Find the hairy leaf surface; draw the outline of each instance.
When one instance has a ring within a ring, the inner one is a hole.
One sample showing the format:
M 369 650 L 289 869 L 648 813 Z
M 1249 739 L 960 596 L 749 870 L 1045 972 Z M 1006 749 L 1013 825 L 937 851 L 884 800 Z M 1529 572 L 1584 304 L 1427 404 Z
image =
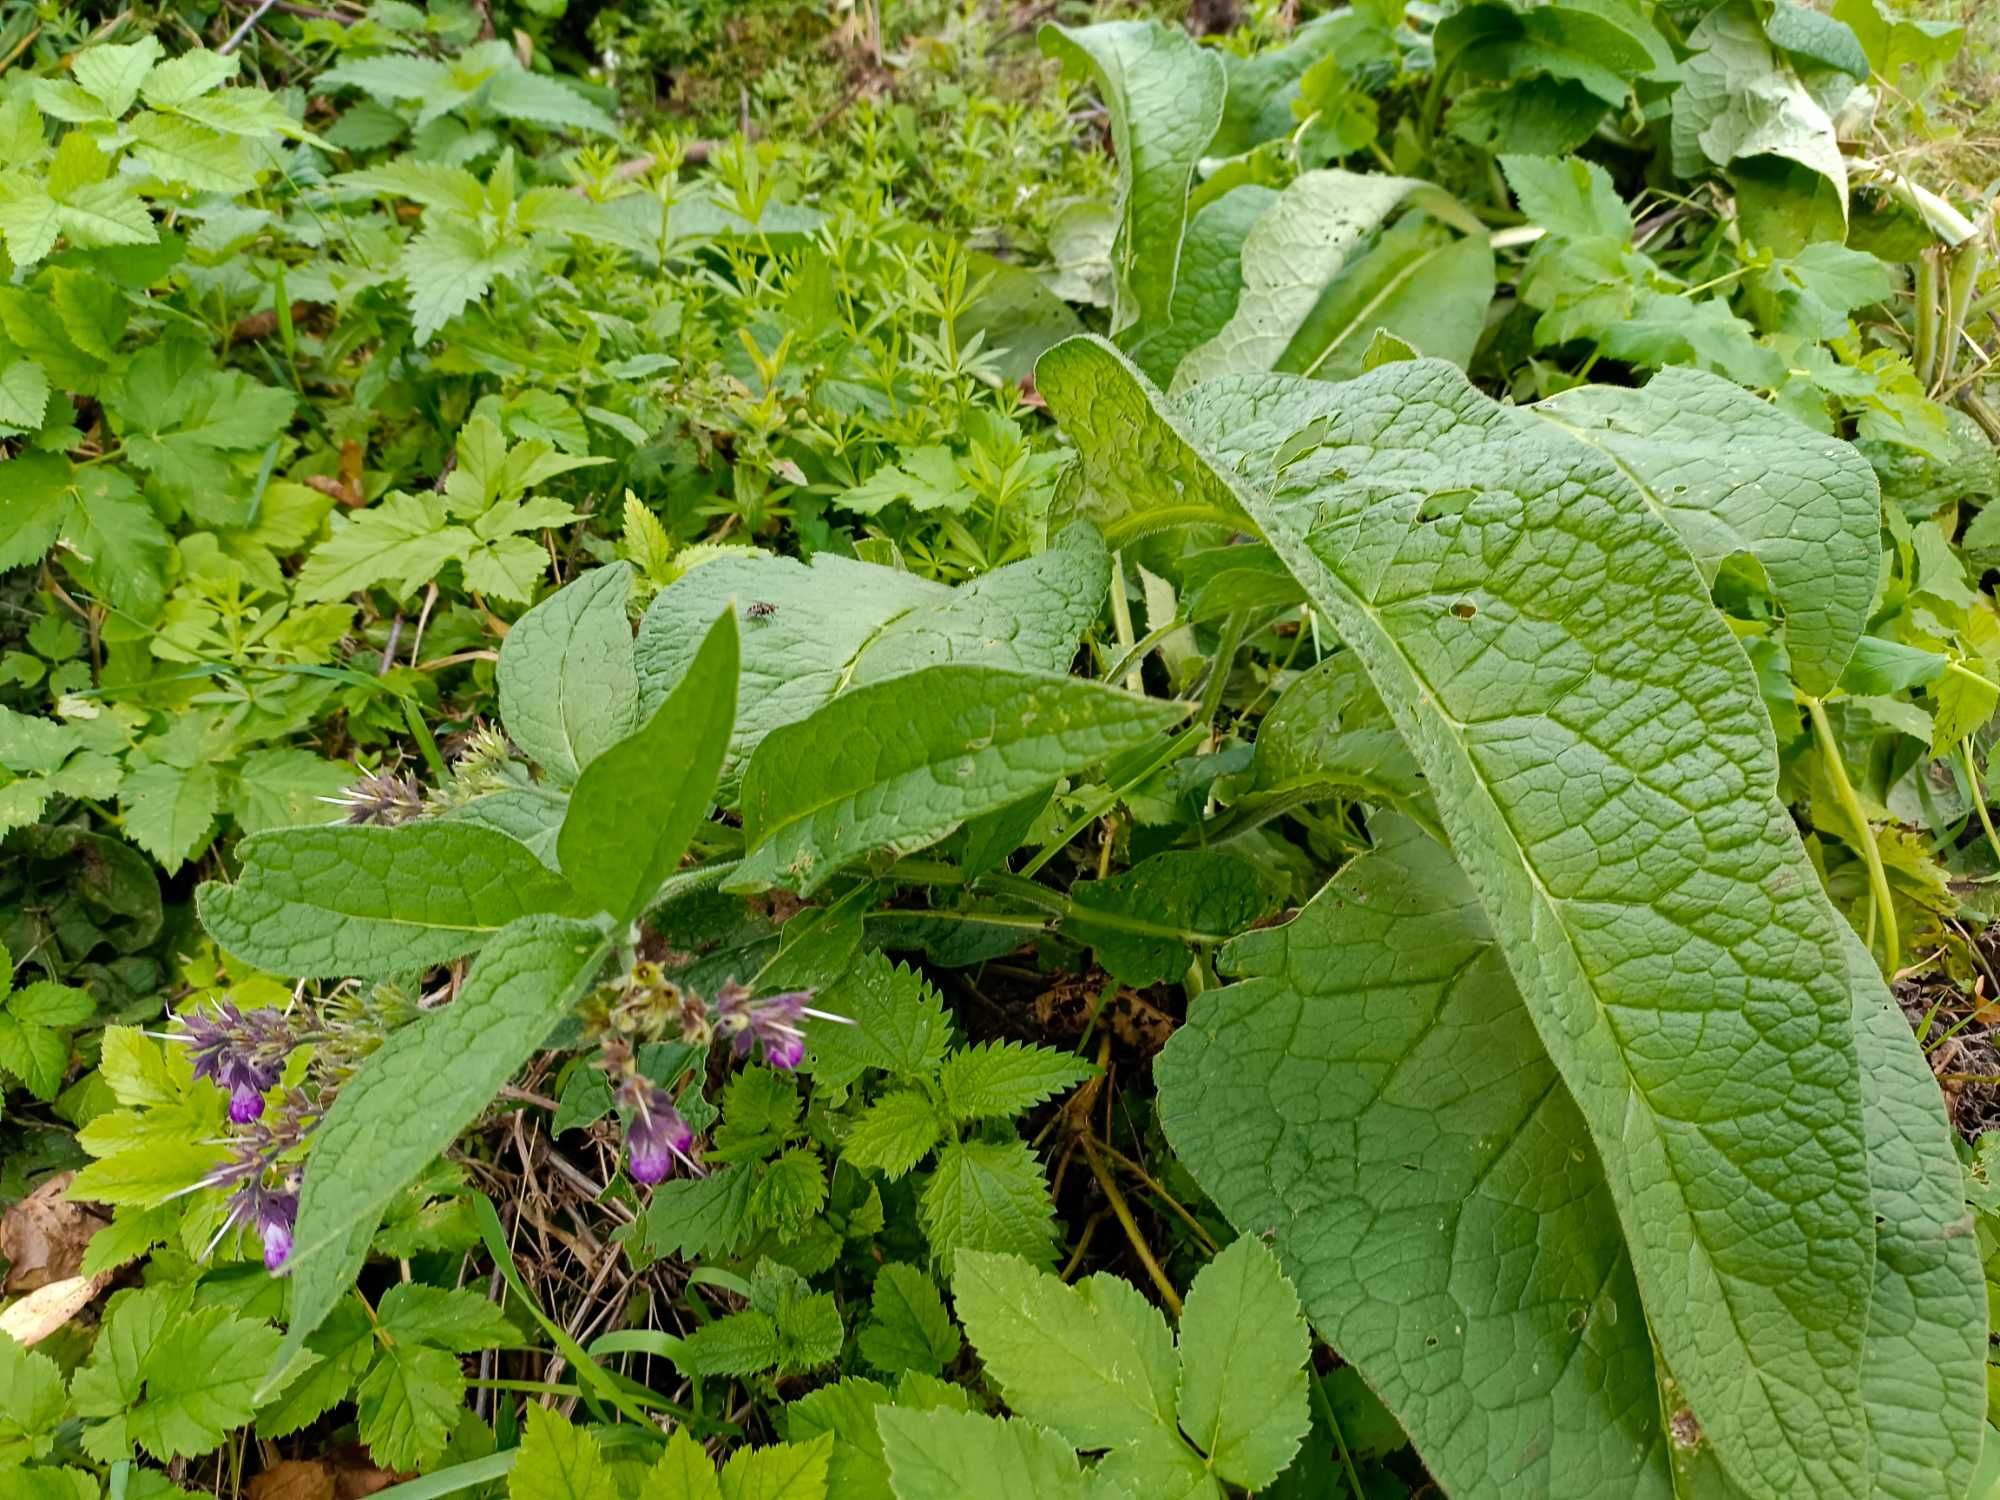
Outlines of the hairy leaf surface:
M 1770 725 L 1747 664 L 1670 530 L 1608 458 L 1480 395 L 1449 365 L 1398 362 L 1340 388 L 1269 378 L 1223 382 L 1201 395 L 1196 418 L 1245 478 L 1244 499 L 1321 610 L 1360 658 L 1431 784 L 1441 821 L 1474 884 L 1545 1042 L 1600 1146 L 1648 1305 L 1665 1360 L 1734 1479 L 1755 1495 L 1866 1493 L 1867 1445 L 1859 1376 L 1874 1249 L 1850 985 L 1840 925 L 1778 800 Z
M 1268 1234 L 1316 1327 L 1366 1378 L 1414 1438 L 1426 1464 L 1453 1496 L 1561 1495 L 1566 1500 L 1637 1500 L 1671 1495 L 1650 1339 L 1599 1157 L 1521 1002 L 1472 889 L 1447 852 L 1405 822 L 1385 821 L 1382 846 L 1350 865 L 1287 925 L 1238 937 L 1221 961 L 1241 982 L 1200 997 L 1156 1064 L 1162 1123 L 1177 1155 L 1245 1235 Z
M 503 640 L 496 672 L 502 720 L 511 739 L 554 780 L 569 786 L 596 755 L 631 732 L 637 723 L 637 680 L 632 633 L 625 609 L 632 574 L 629 564 L 616 563 L 588 572 L 525 614 Z
M 952 665 L 929 668 L 848 692 L 800 723 L 774 731 L 760 745 L 745 775 L 740 799 L 748 854 L 732 881 L 747 888 L 780 883 L 809 894 L 850 858 L 880 847 L 906 853 L 935 842 L 972 815 L 991 811 L 1153 738 L 1184 712 L 1178 705 L 1140 697 L 1084 680 L 994 667 Z
M 1795 680 L 1807 694 L 1822 696 L 1835 686 L 1868 620 L 1879 566 L 1880 493 L 1873 469 L 1851 445 L 1812 430 L 1729 380 L 1693 368 L 1664 369 L 1643 390 L 1585 384 L 1529 408 L 1609 455 L 1675 529 L 1709 581 L 1730 554 L 1745 553 L 1762 564 L 1785 615 L 1785 636 Z
M 512 920 L 535 913 L 571 910 L 575 897 L 523 844 L 504 834 L 465 822 L 429 820 L 398 827 L 338 826 L 280 829 L 246 838 L 238 847 L 243 867 L 238 884 L 205 883 L 196 894 L 204 927 L 228 951 L 262 969 L 293 977 L 342 977 L 419 970 L 471 952 Z
M 1096 619 L 1109 585 L 1109 562 L 1101 539 L 1089 527 L 1072 527 L 1042 554 L 994 570 L 956 589 L 901 571 L 820 553 L 809 566 L 787 558 L 726 558 L 694 569 L 655 598 L 641 625 L 637 647 L 642 712 L 651 714 L 688 669 L 702 632 L 724 606 L 737 609 L 741 639 L 741 708 L 722 779 L 733 783 L 762 738 L 776 728 L 802 720 L 843 691 L 929 665 L 969 661 L 1055 672 L 1066 670 L 1082 632 Z

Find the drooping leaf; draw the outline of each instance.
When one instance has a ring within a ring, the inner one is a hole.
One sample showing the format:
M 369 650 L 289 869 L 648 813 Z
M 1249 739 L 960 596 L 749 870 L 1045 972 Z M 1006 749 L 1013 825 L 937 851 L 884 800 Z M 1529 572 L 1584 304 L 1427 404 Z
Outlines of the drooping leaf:
M 1112 328 L 1167 322 L 1176 287 L 1188 212 L 1188 195 L 1198 161 L 1221 123 L 1227 84 L 1222 62 L 1181 28 L 1154 21 L 1115 21 L 1077 28 L 1047 25 L 1038 33 L 1042 50 L 1075 71 L 1088 71 L 1110 115 L 1113 151 L 1120 174 L 1120 225 L 1113 252 L 1119 287 Z
M 315 1133 L 312 1160 L 301 1187 L 297 1230 L 288 1269 L 293 1283 L 293 1310 L 280 1369 L 350 1286 L 383 1211 L 393 1197 L 469 1124 L 592 981 L 609 948 L 596 926 L 540 914 L 518 920 L 488 942 L 451 1003 L 394 1032 L 343 1088 Z
M 1405 823 L 1378 823 L 1381 844 L 1334 879 L 1290 924 L 1237 938 L 1221 960 L 1240 982 L 1200 997 L 1156 1064 L 1162 1122 L 1176 1153 L 1245 1236 L 1267 1234 L 1316 1328 L 1368 1381 L 1411 1435 L 1430 1472 L 1455 1496 L 1547 1495 L 1665 1500 L 1672 1492 L 1646 1325 L 1598 1155 L 1516 992 L 1469 885 L 1446 852 Z
M 628 564 L 616 563 L 588 572 L 535 607 L 513 625 L 502 645 L 496 672 L 502 720 L 513 743 L 561 785 L 569 786 L 597 755 L 630 733 L 637 726 L 637 683 L 632 632 L 624 610 L 632 573 Z
M 1837 684 L 1872 608 L 1879 561 L 1880 492 L 1870 465 L 1850 445 L 1811 430 L 1727 380 L 1692 369 L 1670 367 L 1640 390 L 1586 384 L 1530 408 L 1613 458 L 1678 534 L 1710 582 L 1725 558 L 1741 552 L 1759 560 L 1785 613 L 1788 652 L 1800 690 L 1821 697 Z
M 238 847 L 243 871 L 235 885 L 207 882 L 196 893 L 202 923 L 221 946 L 261 969 L 296 977 L 379 975 L 428 967 L 474 950 L 511 921 L 533 913 L 567 911 L 576 904 L 566 887 L 521 843 L 500 833 L 460 821 L 426 820 L 398 827 L 338 826 L 281 829 L 244 839 Z
M 1228 853 L 1169 849 L 1105 879 L 1078 881 L 1070 890 L 1071 911 L 1063 923 L 1066 931 L 1090 943 L 1107 972 L 1126 984 L 1142 985 L 1185 978 L 1196 944 L 1213 944 L 1234 935 L 1274 907 L 1253 865 Z
M 1176 391 L 1225 375 L 1263 372 L 1276 368 L 1325 291 L 1370 233 L 1378 230 L 1420 184 L 1409 178 L 1330 169 L 1300 174 L 1251 228 L 1241 247 L 1241 292 L 1231 320 L 1209 341 L 1187 354 L 1173 376 Z
M 674 690 L 644 724 L 591 761 L 575 785 L 559 838 L 559 859 L 580 899 L 628 923 L 641 915 L 679 864 L 690 839 L 711 808 L 715 783 L 737 714 L 738 639 L 735 615 L 725 611 L 706 633 L 700 651 Z
M 1179 363 L 1193 350 L 1219 334 L 1235 313 L 1243 287 L 1241 262 L 1247 234 L 1279 197 L 1275 189 L 1247 182 L 1200 207 L 1189 220 L 1182 247 L 1180 272 L 1164 324 L 1137 329 L 1127 351 L 1136 364 L 1161 388 L 1170 385 Z
M 1198 415 L 1272 542 L 1367 670 L 1431 784 L 1440 819 L 1476 883 L 1544 1041 L 1605 1153 L 1618 1152 L 1611 1184 L 1648 1306 L 1678 1310 L 1653 1321 L 1665 1361 L 1736 1482 L 1770 1495 L 1807 1482 L 1826 1494 L 1862 1493 L 1865 1456 L 1859 1368 L 1873 1247 L 1850 990 L 1840 926 L 1779 803 L 1768 719 L 1747 663 L 1670 532 L 1616 466 L 1584 445 L 1487 401 L 1447 365 L 1400 362 L 1332 390 L 1270 379 L 1209 387 Z M 1755 1155 L 1726 1143 L 1756 1139 Z
M 746 770 L 740 797 L 748 855 L 730 882 L 745 888 L 782 883 L 804 894 L 817 888 L 847 861 L 880 847 L 908 854 L 948 834 L 968 818 L 1012 804 L 1033 791 L 1148 741 L 1180 716 L 1180 707 L 1073 678 L 988 666 L 948 665 L 926 668 L 844 693 L 809 718 L 766 735 Z

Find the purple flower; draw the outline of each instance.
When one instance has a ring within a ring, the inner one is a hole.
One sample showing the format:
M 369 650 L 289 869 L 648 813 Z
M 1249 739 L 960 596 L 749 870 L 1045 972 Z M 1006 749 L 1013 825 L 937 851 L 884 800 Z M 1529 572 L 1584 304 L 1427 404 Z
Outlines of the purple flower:
M 730 981 L 719 990 L 713 1004 L 715 1031 L 729 1038 L 736 1057 L 747 1058 L 754 1049 L 760 1049 L 764 1063 L 781 1071 L 792 1071 L 803 1060 L 806 1036 L 798 1023 L 806 1015 L 826 1021 L 852 1025 L 851 1019 L 812 1008 L 807 1004 L 813 992 L 800 989 L 754 1000 L 744 986 Z
M 336 796 L 319 799 L 344 810 L 344 822 L 355 825 L 396 826 L 422 818 L 427 811 L 424 789 L 412 779 L 381 770 L 363 773 L 360 780 Z
M 215 1082 L 230 1093 L 229 1116 L 234 1123 L 247 1124 L 261 1117 L 264 1109 L 263 1095 L 279 1081 L 285 1059 L 294 1042 L 286 1019 L 274 1009 L 261 1008 L 245 1013 L 228 1000 L 218 1003 L 219 1016 L 196 1012 L 180 1016 L 193 1055 L 195 1075 Z
M 278 1192 L 261 1192 L 253 1222 L 262 1242 L 263 1258 L 267 1271 L 275 1274 L 282 1270 L 291 1252 L 298 1208 L 298 1196 L 296 1191 L 287 1190 Z
M 630 1174 L 635 1181 L 653 1186 L 671 1175 L 677 1162 L 692 1175 L 701 1175 L 701 1169 L 692 1155 L 694 1132 L 674 1106 L 667 1092 L 644 1078 L 628 1078 L 618 1091 L 618 1105 L 626 1125 Z

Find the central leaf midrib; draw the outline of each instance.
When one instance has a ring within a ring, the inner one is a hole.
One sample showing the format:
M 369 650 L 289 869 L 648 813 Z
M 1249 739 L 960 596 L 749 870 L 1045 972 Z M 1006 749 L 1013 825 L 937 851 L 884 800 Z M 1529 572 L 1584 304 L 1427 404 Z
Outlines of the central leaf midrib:
M 1558 931 L 1585 993 L 1590 996 L 1611 1037 L 1611 1047 L 1633 1095 L 1642 1101 L 1650 1120 L 1673 1119 L 1660 1111 L 1633 1074 L 1623 1046 L 1618 1041 L 1606 1007 L 1576 949 L 1574 938 L 1560 912 L 1558 903 L 1546 887 L 1528 855 L 1524 841 L 1459 735 L 1447 735 L 1514 848 L 1518 861 Z M 1360 598 L 1307 544 L 1287 534 L 1270 538 L 1296 572 L 1300 558 L 1329 582 L 1331 592 L 1366 620 L 1373 633 L 1408 675 L 1410 681 L 1423 689 L 1423 702 L 1445 724 L 1455 723 L 1443 711 L 1434 686 L 1416 667 L 1378 615 L 1374 607 Z M 1700 1248 L 1720 1293 L 1740 1347 L 1751 1348 L 1732 1297 L 1731 1280 L 1720 1272 L 1713 1250 L 1687 1198 L 1681 1178 L 1669 1173 L 1670 1183 L 1681 1203 L 1689 1240 Z M 1747 1362 L 1756 1375 L 1770 1418 L 1785 1429 L 1768 1389 L 1769 1374 L 1761 1363 L 1753 1360 Z M 1796 1444 L 1788 1439 L 1786 1447 L 1792 1452 L 1794 1469 L 1803 1472 Z M 1636 1280 L 1641 1276 L 1641 1258 L 1628 1254 Z M 1654 1128 L 1664 1155 L 1666 1136 L 1656 1123 Z M 1627 1237 L 1624 1212 L 1619 1213 L 1621 1238 Z M 1384 697 L 1392 715 L 1397 711 Z M 1559 1076 L 1564 1072 L 1558 1062 L 1556 1069 Z M 1620 1196 L 1614 1189 L 1614 1205 Z M 1507 949 L 1499 945 L 1504 959 Z M 1607 1171 L 1607 1184 L 1614 1179 Z

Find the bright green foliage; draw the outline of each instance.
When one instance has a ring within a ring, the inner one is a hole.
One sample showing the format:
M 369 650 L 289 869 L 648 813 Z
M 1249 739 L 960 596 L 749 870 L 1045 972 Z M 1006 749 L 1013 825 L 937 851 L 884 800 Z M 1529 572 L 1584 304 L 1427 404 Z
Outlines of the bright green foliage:
M 999 1419 L 950 1410 L 912 1411 L 883 1406 L 877 1416 L 894 1500 L 1128 1500 L 1132 1492 L 1106 1473 L 1081 1469 L 1069 1444 L 1057 1434 L 1020 1418 Z
M 1101 541 L 1087 526 L 1066 530 L 1048 550 L 953 589 L 895 570 L 820 554 L 809 567 L 779 557 L 722 558 L 694 569 L 656 597 L 641 624 L 637 647 L 642 705 L 650 711 L 687 672 L 695 645 L 721 608 L 734 606 L 741 631 L 742 703 L 724 777 L 733 782 L 767 733 L 808 717 L 840 693 L 932 665 L 975 662 L 1047 672 L 1063 671 L 1073 656 L 1078 638 L 1097 617 L 1108 583 L 1108 562 Z
M 1179 29 L 1152 22 L 1112 22 L 1084 28 L 1044 27 L 1040 34 L 1043 50 L 1063 58 L 1067 67 L 1088 69 L 1112 116 L 1113 149 L 1120 168 L 1119 225 L 1113 249 L 1118 289 L 1113 328 L 1167 318 L 1177 283 L 1181 242 L 1188 216 L 1188 196 L 1198 159 L 1220 122 L 1227 87 L 1222 62 Z
M 503 643 L 495 673 L 500 709 L 509 737 L 551 780 L 568 787 L 594 758 L 637 728 L 637 677 L 633 662 L 632 630 L 625 610 L 632 580 L 629 566 L 615 563 L 592 572 L 550 596 L 518 620 Z
M 314 1137 L 314 1162 L 301 1191 L 297 1233 L 289 1266 L 294 1292 L 287 1357 L 329 1312 L 359 1269 L 383 1209 L 395 1195 L 476 1116 L 593 980 L 608 948 L 593 925 L 541 915 L 514 922 L 485 947 L 453 1003 L 396 1032 L 343 1091 Z M 448 1071 L 436 1067 L 441 1056 L 453 1059 Z
M 1397 364 L 1330 398 L 1308 387 L 1248 382 L 1209 399 L 1199 416 L 1246 468 L 1284 450 L 1286 465 L 1244 493 L 1272 539 L 1354 647 L 1437 790 L 1440 816 L 1482 889 L 1501 946 L 1517 973 L 1531 975 L 1530 1011 L 1602 1148 L 1621 1153 L 1611 1183 L 1647 1300 L 1718 1315 L 1655 1320 L 1664 1359 L 1738 1483 L 1780 1491 L 1804 1473 L 1849 1492 L 1863 1486 L 1859 1336 L 1873 1255 L 1845 938 L 1810 877 L 1774 878 L 1804 863 L 1774 802 L 1763 711 L 1732 641 L 1685 579 L 1679 552 L 1627 480 L 1580 445 L 1549 445 L 1435 364 Z M 1575 810 L 1543 796 L 1533 768 L 1621 767 L 1638 744 L 1601 738 L 1623 712 L 1649 744 L 1644 781 L 1606 769 L 1601 797 Z M 1713 1050 L 1726 1023 L 1743 1057 L 1767 1056 L 1783 1088 L 1689 1089 L 1694 1045 Z M 1533 546 L 1506 545 L 1507 568 L 1484 563 L 1509 535 L 1603 559 L 1568 583 L 1594 611 L 1549 617 L 1551 583 Z M 1689 993 L 1646 955 L 1685 962 L 1694 945 L 1702 949 L 1700 996 L 1741 996 L 1694 1030 L 1673 1022 Z M 1751 998 L 1773 982 L 1806 1004 L 1814 1050 L 1778 1041 Z M 1645 614 L 1660 683 L 1606 671 L 1636 611 Z M 1760 1199 L 1792 1229 L 1783 1237 L 1714 1239 L 1709 1215 L 1742 1216 Z M 1812 1386 L 1818 1398 L 1758 1408 L 1738 1372 L 1768 1362 L 1790 1390 Z M 1738 1129 L 1792 1148 L 1766 1166 L 1717 1153 L 1714 1133 Z M 1735 1332 L 1761 1303 L 1762 1336 L 1747 1344 Z M 1760 949 L 1732 929 L 1747 920 L 1769 929 Z M 1799 1174 L 1800 1150 L 1824 1160 L 1824 1175 Z M 1633 861 L 1605 863 L 1620 837 L 1632 842 Z M 1699 715 L 1701 729 L 1676 736 L 1674 714 Z M 1741 830 L 1753 805 L 1766 831 L 1746 841 Z M 1404 418 L 1417 399 L 1449 417 Z M 1856 1420 L 1838 1430 L 1820 1425 L 1843 1406 Z M 1611 817 L 1623 834 L 1592 833 L 1592 816 Z M 1365 461 L 1370 483 L 1346 482 Z M 1560 519 L 1549 505 L 1567 483 Z
M 0 971 L 10 990 L 0 994 L 0 1074 L 8 1075 L 45 1103 L 55 1098 L 68 1067 L 71 1031 L 91 1020 L 96 1008 L 88 991 L 41 980 L 14 988 L 12 956 L 0 945 Z
M 1669 369 L 1638 391 L 1585 386 L 1557 396 L 1534 409 L 1614 459 L 1658 513 L 1669 521 L 1710 582 L 1725 560 L 1741 552 L 1761 562 L 1786 619 L 1785 637 L 1795 680 L 1804 693 L 1823 695 L 1837 683 L 1866 622 L 1876 584 L 1879 489 L 1872 471 L 1848 445 L 1810 432 L 1780 412 L 1720 378 L 1689 369 Z
M 1272 1242 L 1317 1329 L 1358 1367 L 1417 1441 L 1430 1468 L 1453 1495 L 1506 1495 L 1514 1485 L 1578 1496 L 1671 1495 L 1650 1339 L 1604 1173 L 1582 1118 L 1547 1057 L 1467 882 L 1444 850 L 1403 824 L 1323 890 L 1293 922 L 1234 942 L 1222 960 L 1242 981 L 1201 999 L 1159 1062 L 1163 1123 L 1178 1154 L 1245 1231 L 1276 1231 Z M 1454 1289 L 1477 1286 L 1484 1294 L 1468 1307 Z
M 86 1452 L 106 1463 L 127 1457 L 134 1443 L 160 1459 L 207 1453 L 222 1444 L 232 1430 L 250 1421 L 262 1372 L 279 1346 L 281 1335 L 266 1324 L 237 1316 L 224 1306 L 190 1308 L 185 1292 L 150 1290 L 125 1292 L 113 1299 L 103 1334 L 72 1381 L 71 1402 L 76 1414 L 91 1421 L 83 1440 Z
M 1070 1287 L 1012 1257 L 961 1252 L 952 1280 L 957 1310 L 984 1365 L 1018 1415 L 1048 1427 L 1081 1448 L 1107 1450 L 1098 1472 L 1137 1494 L 1221 1495 L 1217 1480 L 1254 1489 L 1267 1485 L 1289 1463 L 1308 1424 L 1304 1361 L 1308 1346 L 1296 1297 L 1269 1251 L 1253 1238 L 1230 1246 L 1196 1277 L 1187 1299 L 1178 1345 L 1160 1316 L 1127 1282 L 1095 1275 Z
M 64 1376 L 59 1366 L 45 1355 L 26 1349 L 8 1335 L 0 1335 L 0 1472 L 50 1453 L 65 1410 Z
M 857 1339 L 860 1352 L 870 1365 L 892 1376 L 911 1369 L 935 1376 L 957 1359 L 963 1344 L 957 1329 L 946 1311 L 935 1283 L 919 1269 L 906 1264 L 890 1263 L 878 1271 L 872 1296 L 872 1317 Z
M 706 632 L 701 648 L 680 683 L 645 723 L 586 765 L 574 788 L 558 842 L 558 856 L 581 902 L 629 923 L 656 901 L 662 885 L 677 868 L 691 838 L 710 810 L 716 781 L 736 717 L 738 682 L 738 629 L 734 616 L 725 612 Z
M 766 735 L 746 770 L 741 797 L 748 857 L 730 882 L 739 887 L 783 883 L 805 894 L 819 888 L 845 861 L 879 847 L 906 854 L 936 841 L 973 816 L 1002 808 L 1064 776 L 1098 764 L 1155 736 L 1178 718 L 1178 708 L 1075 679 L 994 667 L 947 665 L 926 668 L 846 693 L 809 718 Z
M 220 944 L 240 957 L 277 973 L 304 976 L 393 973 L 443 962 L 477 948 L 512 921 L 526 915 L 572 909 L 575 903 L 567 889 L 518 842 L 493 830 L 439 819 L 396 828 L 336 827 L 286 829 L 245 840 L 239 847 L 245 868 L 237 884 L 205 884 L 198 897 L 202 919 Z

